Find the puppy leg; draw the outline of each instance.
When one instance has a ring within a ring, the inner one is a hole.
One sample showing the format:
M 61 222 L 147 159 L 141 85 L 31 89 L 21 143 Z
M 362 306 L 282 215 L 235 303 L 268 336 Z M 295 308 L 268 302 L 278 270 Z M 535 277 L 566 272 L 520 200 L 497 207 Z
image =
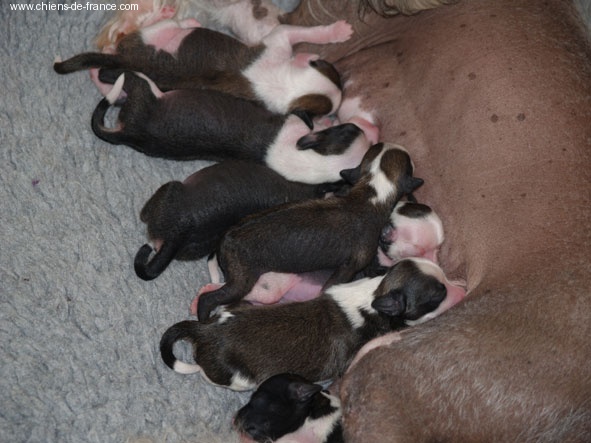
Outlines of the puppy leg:
M 206 293 L 214 291 L 222 287 L 225 283 L 209 283 L 202 287 L 192 301 L 190 307 L 190 314 L 196 316 L 197 314 L 199 300 L 202 295 Z
M 275 55 L 286 59 L 291 57 L 293 52 L 292 49 L 293 45 L 304 42 L 316 44 L 323 44 L 343 42 L 349 39 L 353 32 L 352 27 L 342 19 L 330 25 L 324 26 L 307 27 L 284 25 L 277 26 L 272 32 L 263 39 L 263 42 L 267 48 L 272 49 Z
M 229 304 L 241 300 L 255 285 L 258 275 L 255 276 L 243 273 L 244 277 L 240 277 L 236 279 L 229 277 L 227 283 L 218 289 L 211 292 L 203 293 L 199 298 L 197 305 L 197 316 L 200 321 L 207 320 L 210 316 L 212 311 L 219 306 Z

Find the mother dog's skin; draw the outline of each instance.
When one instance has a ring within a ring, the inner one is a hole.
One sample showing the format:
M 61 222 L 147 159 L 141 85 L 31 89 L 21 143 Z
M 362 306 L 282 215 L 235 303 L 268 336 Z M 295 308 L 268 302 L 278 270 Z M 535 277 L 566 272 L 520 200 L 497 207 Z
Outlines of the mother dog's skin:
M 382 18 L 371 12 L 353 24 L 356 6 L 344 11 L 340 0 L 307 0 L 290 16 L 293 23 L 311 25 L 344 18 L 354 25 L 354 37 L 344 45 L 322 48 L 322 57 L 333 63 L 350 83 L 346 94 L 362 96 L 362 107 L 374 110 L 382 124 L 382 139 L 407 146 L 415 162 L 417 174 L 427 182 L 416 194 L 419 200 L 431 203 L 446 225 L 446 240 L 439 256 L 446 273 L 467 279 L 469 294 L 466 301 L 434 321 L 403 333 L 401 341 L 371 351 L 342 382 L 345 438 L 349 442 L 388 442 L 587 441 L 591 438 L 591 150 L 591 50 L 584 29 L 570 0 L 491 0 L 463 1 L 413 15 Z

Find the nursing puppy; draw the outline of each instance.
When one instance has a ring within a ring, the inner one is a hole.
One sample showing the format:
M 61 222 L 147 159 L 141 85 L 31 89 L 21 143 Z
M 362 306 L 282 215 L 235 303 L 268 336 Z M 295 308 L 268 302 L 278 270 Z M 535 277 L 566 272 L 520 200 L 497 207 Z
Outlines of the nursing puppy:
M 216 160 L 233 159 L 248 160 L 266 164 L 289 180 L 310 183 L 334 182 L 341 180 L 339 170 L 358 166 L 370 143 L 363 129 L 352 123 L 345 123 L 323 129 L 320 124 L 317 132 L 311 133 L 307 124 L 296 115 L 284 116 L 274 114 L 251 101 L 240 99 L 224 93 L 207 89 L 161 92 L 151 80 L 142 74 L 126 72 L 118 77 L 110 94 L 99 103 L 92 116 L 92 129 L 98 137 L 110 143 L 127 145 L 147 155 L 179 160 L 204 159 Z M 112 128 L 106 128 L 104 120 L 111 103 L 121 106 L 116 125 Z M 122 90 L 128 95 L 119 99 Z
M 249 402 L 238 411 L 235 417 L 234 426 L 241 435 L 241 443 L 253 442 L 300 443 L 336 443 L 343 442 L 341 419 L 341 404 L 339 398 L 325 391 L 321 385 L 315 384 L 298 375 L 292 374 L 278 374 L 264 381 L 251 396 Z
M 315 116 L 334 113 L 338 107 L 341 99 L 340 77 L 333 66 L 312 54 L 293 54 L 292 45 L 302 42 L 320 44 L 346 41 L 351 35 L 352 29 L 345 21 L 339 21 L 327 26 L 313 27 L 277 26 L 257 47 L 249 47 L 229 36 L 206 28 L 192 28 L 172 20 L 164 20 L 122 38 L 115 54 L 95 53 L 83 53 L 64 61 L 54 62 L 54 71 L 63 74 L 93 68 L 102 68 L 141 72 L 150 78 L 164 91 L 175 89 L 202 88 L 214 89 L 238 97 L 260 102 L 272 112 L 283 114 L 294 112 Z
M 341 375 L 356 352 L 364 343 L 395 328 L 402 327 L 407 320 L 417 320 L 437 308 L 446 295 L 446 287 L 436 278 L 423 272 L 411 259 L 397 263 L 385 276 L 363 279 L 330 287 L 320 297 L 303 303 L 277 304 L 270 306 L 251 306 L 240 304 L 222 307 L 217 315 L 208 321 L 182 321 L 169 328 L 162 337 L 160 347 L 162 359 L 171 368 L 180 373 L 202 372 L 203 376 L 212 383 L 235 390 L 250 390 L 272 375 L 284 372 L 296 373 L 314 382 L 331 379 Z M 178 340 L 188 340 L 192 345 L 195 364 L 183 363 L 174 357 L 173 346 Z
M 396 262 L 404 258 L 417 257 L 423 257 L 437 263 L 437 253 L 444 239 L 442 223 L 437 214 L 428 206 L 420 203 L 407 201 L 399 201 L 392 213 L 389 223 L 382 231 L 376 257 L 370 265 L 359 274 L 372 277 L 384 272 Z M 317 297 L 321 292 L 323 286 L 331 274 L 330 270 L 324 270 L 299 274 L 291 274 L 272 272 L 266 273 L 261 276 L 251 291 L 243 299 L 253 303 L 270 304 L 281 302 L 304 301 Z M 222 286 L 221 271 L 214 255 L 208 262 L 212 284 L 205 285 L 191 304 L 190 312 L 196 316 L 198 298 L 203 293 L 217 289 Z
M 300 273 L 328 269 L 334 270 L 324 287 L 349 281 L 370 263 L 375 256 L 381 231 L 386 224 L 395 205 L 403 195 L 413 192 L 424 181 L 413 177 L 413 165 L 408 153 L 396 145 L 379 143 L 370 148 L 358 168 L 340 173 L 349 181 L 355 183 L 346 196 L 285 205 L 280 208 L 250 217 L 227 232 L 220 246 L 218 259 L 226 278 L 226 284 L 217 290 L 203 294 L 198 301 L 198 318 L 206 320 L 215 307 L 237 301 L 249 293 L 260 276 L 267 272 Z
M 309 185 L 288 181 L 275 172 L 265 166 L 247 162 L 229 160 L 202 169 L 186 178 L 183 182 L 172 181 L 161 186 L 145 205 L 141 211 L 140 218 L 147 226 L 148 236 L 157 249 L 156 254 L 150 258 L 153 248 L 147 244 L 140 248 L 135 258 L 134 266 L 137 275 L 144 280 L 150 280 L 159 276 L 174 258 L 197 259 L 208 255 L 216 250 L 225 231 L 247 215 L 284 203 L 319 197 L 329 190 L 329 186 L 317 185 Z

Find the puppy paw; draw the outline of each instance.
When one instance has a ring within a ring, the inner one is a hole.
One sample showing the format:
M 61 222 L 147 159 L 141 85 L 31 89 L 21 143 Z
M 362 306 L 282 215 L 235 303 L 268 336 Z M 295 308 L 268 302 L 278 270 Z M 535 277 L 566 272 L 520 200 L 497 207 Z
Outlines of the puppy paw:
M 330 25 L 332 34 L 332 42 L 335 43 L 347 41 L 353 33 L 353 29 L 351 25 L 344 20 L 340 20 Z
M 190 307 L 190 315 L 197 315 L 199 298 L 202 294 L 216 290 L 222 287 L 225 284 L 213 283 L 209 283 L 202 287 L 192 301 Z

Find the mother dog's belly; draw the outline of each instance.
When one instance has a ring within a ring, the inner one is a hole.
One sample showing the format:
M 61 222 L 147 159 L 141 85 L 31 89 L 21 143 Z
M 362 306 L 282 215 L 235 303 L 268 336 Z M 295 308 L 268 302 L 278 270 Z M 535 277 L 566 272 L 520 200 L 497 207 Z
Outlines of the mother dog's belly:
M 510 8 L 511 1 L 478 1 L 478 9 L 467 3 L 424 12 L 414 17 L 390 18 L 391 41 L 355 53 L 340 60 L 336 65 L 350 82 L 346 92 L 347 97 L 362 96 L 362 106 L 374 110 L 381 124 L 381 139 L 405 145 L 416 164 L 415 175 L 425 179 L 425 185 L 414 195 L 441 214 L 446 233 L 446 240 L 440 257 L 445 270 L 453 276 L 467 278 L 469 291 L 477 287 L 484 277 L 499 279 L 520 269 L 551 265 L 546 257 L 567 256 L 589 244 L 586 219 L 590 209 L 581 203 L 589 201 L 590 178 L 588 166 L 591 146 L 591 117 L 589 113 L 589 72 L 581 76 L 580 57 L 583 48 L 567 41 L 572 38 L 563 30 L 559 11 L 546 11 L 559 3 L 522 2 L 528 7 Z
M 469 298 L 441 317 L 404 333 L 401 341 L 368 353 L 342 383 L 345 434 L 349 442 L 381 441 L 386 434 L 392 442 L 453 441 L 585 441 L 591 434 L 591 321 L 591 52 L 575 19 L 574 11 L 564 0 L 481 0 L 462 2 L 410 17 L 398 17 L 374 22 L 373 29 L 390 37 L 369 39 L 380 44 L 342 56 L 340 47 L 337 66 L 350 83 L 344 94 L 350 98 L 360 94 L 364 108 L 374 110 L 381 124 L 381 139 L 406 146 L 425 185 L 414 194 L 440 214 L 447 237 L 440 254 L 441 264 L 449 276 L 467 278 Z

